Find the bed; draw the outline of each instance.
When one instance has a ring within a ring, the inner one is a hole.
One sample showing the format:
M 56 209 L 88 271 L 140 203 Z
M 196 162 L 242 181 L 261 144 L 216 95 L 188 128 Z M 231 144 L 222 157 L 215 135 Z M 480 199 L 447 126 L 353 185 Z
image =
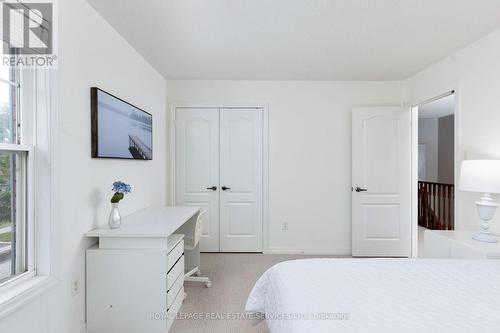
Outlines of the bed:
M 262 320 L 264 314 L 269 329 L 272 333 L 285 332 L 289 333 L 304 332 L 477 332 L 500 332 L 500 261 L 492 260 L 389 259 L 307 259 L 283 262 L 274 266 L 264 273 L 256 283 L 247 300 L 246 310 L 254 322 Z

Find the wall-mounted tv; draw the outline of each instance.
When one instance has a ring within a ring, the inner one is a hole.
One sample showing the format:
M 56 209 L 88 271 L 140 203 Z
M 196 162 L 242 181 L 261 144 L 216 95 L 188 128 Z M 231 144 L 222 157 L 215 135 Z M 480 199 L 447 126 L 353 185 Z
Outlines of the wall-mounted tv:
M 141 109 L 119 98 L 96 87 L 92 87 L 91 91 L 92 157 L 97 158 L 112 158 L 131 159 L 152 160 L 152 115 Z

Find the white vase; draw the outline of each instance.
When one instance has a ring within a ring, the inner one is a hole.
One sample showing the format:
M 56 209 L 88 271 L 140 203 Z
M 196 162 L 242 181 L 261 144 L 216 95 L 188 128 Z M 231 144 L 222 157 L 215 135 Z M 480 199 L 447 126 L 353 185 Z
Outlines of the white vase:
M 109 227 L 112 229 L 116 229 L 120 227 L 121 225 L 121 217 L 120 213 L 118 209 L 118 203 L 112 203 L 112 207 L 108 220 Z

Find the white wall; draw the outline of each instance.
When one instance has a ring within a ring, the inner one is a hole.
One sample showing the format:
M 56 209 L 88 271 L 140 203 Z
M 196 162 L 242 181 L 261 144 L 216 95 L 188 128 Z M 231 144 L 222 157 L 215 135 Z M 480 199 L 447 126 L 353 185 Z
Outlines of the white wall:
M 426 175 L 425 179 L 418 179 L 424 181 L 446 183 L 453 184 L 454 180 L 454 136 L 453 132 L 454 120 L 454 115 L 437 118 L 418 118 L 418 143 L 426 146 Z
M 399 105 L 402 86 L 401 82 L 326 82 L 284 81 L 280 82 L 262 81 L 167 81 L 168 102 L 199 102 L 229 104 L 253 103 L 269 105 L 270 157 L 269 197 L 270 205 L 270 216 L 269 239 L 270 250 L 275 252 L 350 253 L 351 243 L 351 107 L 373 105 Z M 288 222 L 289 231 L 281 231 L 283 221 Z
M 83 0 L 61 0 L 59 4 L 59 56 L 60 62 L 59 66 L 60 160 L 60 221 L 56 221 L 59 226 L 59 284 L 16 313 L 0 320 L 0 332 L 39 333 L 73 333 L 80 329 L 85 321 L 85 249 L 93 243 L 83 238 L 83 234 L 98 224 L 106 224 L 109 211 L 110 186 L 113 181 L 119 179 L 131 183 L 134 192 L 125 198 L 120 205 L 124 215 L 154 203 L 166 203 L 166 136 L 165 131 L 166 81 L 134 50 Z M 154 124 L 154 161 L 103 160 L 90 159 L 90 86 L 98 86 L 152 113 Z M 71 297 L 71 280 L 80 277 L 81 291 L 76 297 Z
M 135 192 L 122 203 L 122 212 L 126 214 L 152 203 L 165 203 L 166 179 L 166 131 L 161 130 L 165 124 L 165 82 L 84 0 L 60 0 L 59 4 L 60 30 L 60 115 L 61 119 L 60 204 L 59 284 L 14 314 L 0 320 L 0 332 L 74 333 L 84 324 L 84 249 L 93 244 L 81 236 L 98 223 L 105 223 L 108 211 L 109 186 L 114 179 L 121 179 L 132 183 Z M 168 81 L 168 101 L 239 103 L 270 103 L 270 246 L 276 251 L 295 251 L 348 253 L 350 249 L 351 107 L 365 105 L 398 105 L 403 94 L 401 82 L 330 82 Z M 414 104 L 456 88 L 459 130 L 456 134 L 458 144 L 456 156 L 500 158 L 500 99 L 498 93 L 500 81 L 500 30 L 410 78 L 406 84 L 405 101 Z M 90 158 L 90 133 L 89 86 L 97 85 L 153 113 L 155 126 L 155 158 L 153 162 L 94 160 Z M 478 228 L 474 202 L 478 195 L 468 193 L 458 198 L 459 228 Z M 71 296 L 70 282 L 78 275 L 82 284 L 82 291 L 76 297 Z M 500 230 L 500 214 L 496 215 L 493 228 Z M 289 222 L 289 231 L 281 231 L 282 221 Z
M 454 184 L 454 115 L 449 115 L 438 119 L 438 181 L 441 183 Z
M 456 110 L 456 117 L 459 125 L 455 135 L 455 147 L 457 163 L 455 163 L 455 181 L 458 181 L 459 159 L 488 158 L 500 159 L 500 133 L 498 129 L 500 125 L 500 29 L 493 33 L 410 78 L 407 83 L 407 99 L 409 103 L 415 104 L 453 89 L 457 89 Z M 458 210 L 457 221 L 457 228 L 466 229 L 477 229 L 479 225 L 474 202 L 479 196 L 479 194 L 458 192 L 457 205 Z M 493 230 L 500 231 L 500 214 L 497 214 L 492 224 Z M 498 201 L 500 196 L 495 196 Z
M 425 144 L 425 159 L 426 163 L 425 168 L 425 179 L 419 179 L 419 180 L 431 182 L 437 182 L 438 178 L 438 118 L 418 118 L 418 144 Z

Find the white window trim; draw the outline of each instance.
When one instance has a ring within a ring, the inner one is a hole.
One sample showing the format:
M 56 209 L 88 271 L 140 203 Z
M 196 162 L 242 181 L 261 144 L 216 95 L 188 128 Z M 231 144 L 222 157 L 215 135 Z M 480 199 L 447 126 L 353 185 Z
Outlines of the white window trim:
M 34 162 L 35 164 L 34 147 L 30 145 L 7 143 L 0 143 L 0 151 L 18 152 L 22 152 L 26 153 L 26 162 L 25 179 L 22 181 L 27 181 L 26 186 L 26 190 L 25 197 L 21 200 L 27 205 L 22 218 L 25 222 L 25 227 L 27 228 L 28 232 L 26 236 L 26 257 L 27 261 L 25 264 L 26 272 L 20 274 L 0 284 L 0 296 L 3 289 L 7 289 L 16 282 L 23 281 L 34 276 L 36 271 L 36 255 L 35 242 L 34 238 L 36 233 L 35 229 L 34 202 L 34 193 L 35 189 L 34 187 L 35 171 Z
M 28 207 L 27 218 L 29 223 L 34 225 L 32 234 L 37 242 L 28 242 L 35 245 L 33 249 L 29 249 L 35 270 L 20 275 L 0 287 L 0 319 L 4 318 L 24 305 L 30 302 L 58 283 L 58 270 L 59 266 L 57 253 L 58 235 L 58 211 L 56 205 L 58 201 L 58 180 L 56 176 L 58 172 L 58 116 L 57 75 L 53 70 L 29 70 L 33 73 L 31 87 L 34 97 L 30 102 L 34 104 L 30 106 L 21 103 L 25 107 L 30 107 L 35 112 L 30 116 L 33 123 L 31 141 L 33 145 L 20 145 L 0 144 L 0 150 L 28 150 L 28 180 Z M 49 207 L 42 215 L 36 205 Z M 41 180 L 47 185 L 50 189 L 40 187 Z M 28 89 L 24 82 L 21 89 Z

